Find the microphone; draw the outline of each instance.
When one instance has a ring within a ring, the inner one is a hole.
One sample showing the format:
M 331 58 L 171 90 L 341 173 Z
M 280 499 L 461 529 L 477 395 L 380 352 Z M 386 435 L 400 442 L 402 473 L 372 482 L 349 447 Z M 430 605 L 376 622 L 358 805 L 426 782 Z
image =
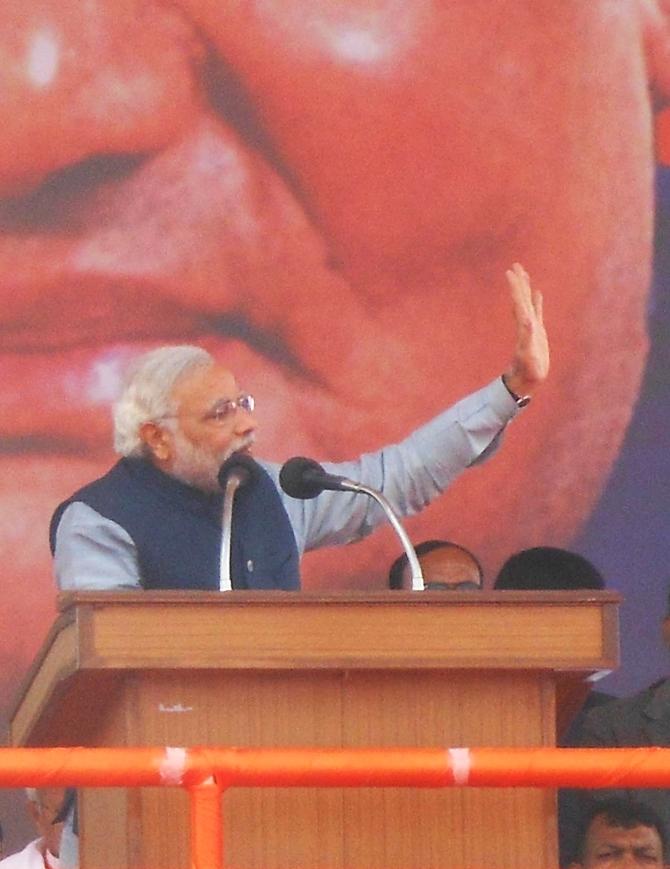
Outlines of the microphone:
M 259 465 L 249 454 L 240 452 L 235 452 L 226 459 L 220 468 L 217 477 L 220 487 L 225 490 L 228 480 L 234 477 L 238 481 L 237 486 L 251 485 L 258 479 L 260 470 Z
M 290 496 L 299 499 L 311 499 L 319 495 L 323 490 L 360 492 L 361 488 L 359 484 L 344 477 L 328 474 L 320 464 L 312 459 L 304 457 L 294 457 L 286 462 L 280 470 L 279 479 L 283 491 Z
M 224 492 L 222 512 L 222 539 L 220 557 L 219 587 L 220 591 L 232 590 L 232 586 L 230 566 L 233 502 L 237 489 L 244 486 L 251 486 L 258 480 L 260 473 L 260 467 L 249 454 L 241 452 L 235 452 L 224 462 L 219 470 L 217 477 L 219 483 Z
M 368 495 L 380 505 L 399 537 L 406 555 L 411 571 L 412 590 L 424 590 L 424 582 L 421 568 L 413 546 L 405 530 L 386 497 L 380 492 L 363 484 L 344 477 L 330 474 L 315 460 L 304 457 L 294 457 L 286 462 L 280 470 L 279 479 L 282 490 L 291 497 L 302 499 L 313 499 L 325 490 L 336 491 L 344 491 Z

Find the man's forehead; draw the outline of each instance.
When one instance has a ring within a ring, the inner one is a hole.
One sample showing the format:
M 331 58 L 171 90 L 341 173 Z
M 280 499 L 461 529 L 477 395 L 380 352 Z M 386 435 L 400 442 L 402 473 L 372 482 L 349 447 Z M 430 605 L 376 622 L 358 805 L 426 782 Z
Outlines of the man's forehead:
M 426 581 L 460 582 L 467 581 L 480 583 L 480 570 L 477 564 L 467 552 L 456 546 L 447 545 L 434 548 L 418 556 L 423 573 Z M 411 569 L 408 564 L 403 569 L 403 580 L 408 580 L 411 575 Z
M 478 565 L 469 554 L 460 548 L 452 546 L 446 547 L 438 547 L 420 556 L 420 561 L 423 567 L 446 572 L 451 572 L 472 574 L 477 577 L 479 573 Z
M 56 811 L 59 809 L 63 802 L 65 794 L 65 788 L 42 788 L 37 790 L 37 795 L 39 804 L 46 808 L 50 808 Z
M 421 561 L 425 563 L 432 563 L 436 564 L 443 563 L 453 563 L 464 564 L 468 566 L 476 565 L 473 558 L 464 550 L 456 546 L 446 545 L 437 547 L 425 553 L 420 556 Z
M 626 844 L 630 846 L 652 849 L 660 856 L 662 852 L 662 843 L 657 830 L 653 827 L 641 824 L 630 827 L 626 827 L 611 824 L 605 816 L 597 816 L 590 825 L 587 842 L 592 847 L 602 847 L 608 844 L 619 846 Z

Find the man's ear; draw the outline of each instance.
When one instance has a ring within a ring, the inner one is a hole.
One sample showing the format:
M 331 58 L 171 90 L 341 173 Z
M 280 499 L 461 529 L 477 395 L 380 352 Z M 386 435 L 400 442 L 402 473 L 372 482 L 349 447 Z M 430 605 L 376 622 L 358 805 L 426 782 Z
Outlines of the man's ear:
M 153 422 L 145 422 L 140 426 L 139 433 L 140 438 L 156 461 L 162 464 L 168 462 L 172 455 L 172 435 L 168 430 Z
M 636 0 L 639 9 L 649 90 L 652 102 L 652 108 L 655 113 L 654 126 L 655 149 L 657 162 L 666 166 L 670 165 L 670 0 Z
M 637 0 L 640 14 L 642 33 L 644 44 L 648 75 L 648 81 L 654 105 L 656 112 L 670 106 L 670 0 Z

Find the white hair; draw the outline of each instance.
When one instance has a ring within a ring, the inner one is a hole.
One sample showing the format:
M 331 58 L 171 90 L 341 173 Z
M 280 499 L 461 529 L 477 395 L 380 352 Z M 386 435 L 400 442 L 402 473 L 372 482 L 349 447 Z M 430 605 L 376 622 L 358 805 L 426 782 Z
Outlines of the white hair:
M 114 449 L 118 454 L 128 457 L 139 457 L 145 454 L 145 447 L 139 433 L 142 425 L 175 413 L 177 409 L 171 396 L 176 383 L 186 374 L 198 368 L 207 368 L 214 364 L 214 358 L 204 349 L 189 345 L 179 345 L 159 348 L 142 355 L 131 369 L 123 392 L 113 408 L 114 432 Z

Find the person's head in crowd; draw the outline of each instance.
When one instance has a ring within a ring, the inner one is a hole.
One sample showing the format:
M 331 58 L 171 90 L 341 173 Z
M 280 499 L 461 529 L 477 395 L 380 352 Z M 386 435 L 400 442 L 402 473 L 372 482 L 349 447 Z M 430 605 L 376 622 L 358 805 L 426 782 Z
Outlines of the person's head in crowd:
M 541 399 L 484 474 L 472 475 L 412 526 L 417 539 L 431 537 L 456 515 L 473 550 L 492 565 L 527 538 L 567 540 L 588 516 L 619 451 L 643 374 L 653 214 L 651 106 L 662 106 L 666 93 L 665 6 L 653 0 L 621 0 L 613 16 L 611 0 L 473 0 L 464 4 L 431 0 L 287 0 L 281 3 L 143 2 L 139 0 L 4 0 L 0 5 L 0 294 L 3 343 L 0 391 L 0 547 L 8 592 L 4 615 L 5 657 L 25 663 L 54 612 L 48 550 L 36 529 L 46 528 L 54 503 L 109 467 L 109 404 L 118 396 L 119 372 L 128 358 L 167 341 L 198 341 L 227 363 L 258 401 L 263 456 L 280 461 L 294 454 L 342 460 L 398 439 L 464 393 L 490 380 L 507 360 L 509 299 L 499 277 L 510 262 L 523 261 L 543 292 L 560 355 Z M 305 587 L 359 586 L 392 557 L 391 537 L 362 543 L 354 559 L 330 551 L 308 556 Z M 33 626 L 33 631 L 13 632 L 17 620 Z
M 589 560 L 577 553 L 557 547 L 541 546 L 523 550 L 510 556 L 501 568 L 494 582 L 494 589 L 539 590 L 570 590 L 587 589 L 602 590 L 605 586 L 604 578 L 600 572 Z
M 43 854 L 46 853 L 58 858 L 63 827 L 62 811 L 66 793 L 65 788 L 26 788 L 26 792 L 28 812 L 41 839 L 40 848 Z
M 444 540 L 435 539 L 421 542 L 415 546 L 415 552 L 421 566 L 426 590 L 475 590 L 483 588 L 483 572 L 482 567 L 475 555 L 463 546 Z M 388 580 L 390 589 L 411 589 L 411 570 L 406 556 L 403 552 L 390 567 Z
M 570 864 L 570 869 L 632 869 L 636 867 L 667 866 L 668 857 L 667 835 L 662 822 L 655 811 L 643 803 L 625 799 L 613 799 L 592 804 L 584 818 L 575 861 Z
M 220 490 L 217 476 L 220 466 L 233 452 L 248 450 L 253 443 L 256 424 L 253 414 L 254 405 L 252 396 L 240 392 L 232 372 L 216 362 L 208 352 L 196 346 L 181 345 L 159 348 L 140 357 L 129 376 L 125 389 L 114 407 L 114 442 L 116 453 L 126 457 L 146 457 L 161 470 L 192 486 L 215 492 Z

